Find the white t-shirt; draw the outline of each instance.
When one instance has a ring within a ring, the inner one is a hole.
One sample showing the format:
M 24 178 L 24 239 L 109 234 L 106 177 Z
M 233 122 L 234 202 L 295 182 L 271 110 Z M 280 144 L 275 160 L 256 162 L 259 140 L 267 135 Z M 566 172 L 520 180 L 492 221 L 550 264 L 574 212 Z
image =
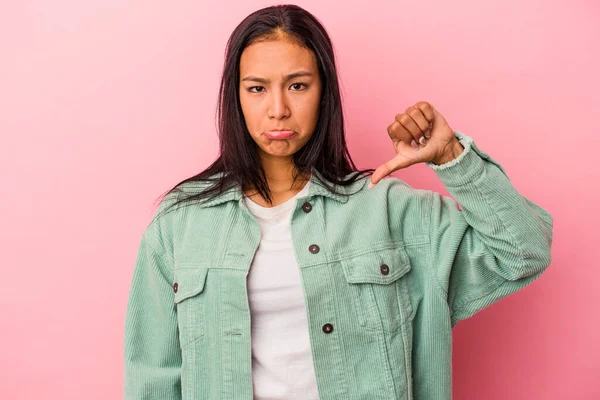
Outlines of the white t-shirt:
M 291 215 L 297 197 L 308 195 L 310 180 L 300 192 L 285 202 L 271 208 L 262 207 L 245 197 L 244 201 L 259 223 L 261 230 L 261 240 L 249 272 L 247 282 L 251 320 L 252 370 L 254 400 L 319 400 L 310 343 L 308 323 L 300 272 L 294 253 L 290 225 Z

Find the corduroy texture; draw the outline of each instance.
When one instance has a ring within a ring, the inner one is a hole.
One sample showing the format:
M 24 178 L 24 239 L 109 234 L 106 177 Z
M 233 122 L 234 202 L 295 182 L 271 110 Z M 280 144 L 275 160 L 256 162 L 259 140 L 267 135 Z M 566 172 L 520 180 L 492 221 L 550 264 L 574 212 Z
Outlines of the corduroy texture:
M 316 376 L 321 400 L 380 400 L 403 399 L 443 400 L 451 398 L 452 328 L 463 319 L 534 281 L 551 262 L 552 217 L 543 209 L 521 196 L 514 188 L 500 165 L 475 146 L 470 137 L 454 132 L 466 149 L 456 160 L 441 166 L 431 165 L 454 199 L 433 192 L 414 189 L 397 178 L 385 178 L 370 190 L 365 178 L 343 191 L 354 195 L 334 195 L 318 184 L 314 170 L 309 196 L 297 200 L 291 219 L 294 250 L 302 275 Z M 206 204 L 185 207 L 153 221 L 143 233 L 128 302 L 125 333 L 125 399 L 147 400 L 252 399 L 250 317 L 245 280 L 260 239 L 260 227 L 243 203 L 239 187 Z M 309 213 L 301 208 L 307 200 L 313 207 Z M 328 334 L 323 328 L 328 323 L 334 327 Z M 314 244 L 319 246 L 318 252 L 308 250 Z M 166 198 L 159 210 L 170 202 Z

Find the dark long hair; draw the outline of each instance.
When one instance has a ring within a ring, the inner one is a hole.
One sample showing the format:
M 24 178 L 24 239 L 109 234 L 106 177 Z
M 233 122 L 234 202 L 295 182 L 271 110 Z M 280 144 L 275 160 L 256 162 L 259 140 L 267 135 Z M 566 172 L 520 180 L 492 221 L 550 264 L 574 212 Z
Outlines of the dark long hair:
M 240 59 L 244 49 L 255 42 L 275 37 L 281 32 L 315 54 L 322 84 L 321 104 L 318 121 L 312 136 L 306 144 L 291 157 L 296 170 L 294 181 L 299 175 L 306 176 L 314 167 L 332 186 L 319 179 L 319 183 L 336 193 L 336 185 L 347 186 L 362 177 L 373 174 L 373 169 L 357 170 L 347 149 L 343 113 L 333 46 L 325 28 L 312 14 L 295 5 L 277 5 L 261 9 L 250 14 L 233 31 L 227 43 L 218 101 L 217 115 L 220 155 L 207 169 L 180 182 L 164 194 L 163 198 L 172 193 L 185 194 L 167 208 L 183 203 L 189 203 L 217 197 L 233 186 L 250 187 L 257 191 L 265 200 L 272 204 L 269 187 L 259 157 L 255 143 L 247 129 L 239 100 Z M 190 193 L 180 188 L 189 182 L 211 182 L 199 193 Z

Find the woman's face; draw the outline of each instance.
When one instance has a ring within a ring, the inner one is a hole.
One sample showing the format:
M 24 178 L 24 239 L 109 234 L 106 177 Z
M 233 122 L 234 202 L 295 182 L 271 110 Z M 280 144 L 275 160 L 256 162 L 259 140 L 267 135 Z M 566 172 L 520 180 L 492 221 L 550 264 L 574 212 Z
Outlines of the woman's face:
M 301 148 L 311 137 L 318 121 L 321 92 L 321 83 L 316 58 L 312 52 L 285 38 L 254 43 L 243 51 L 240 61 L 240 81 L 239 94 L 246 125 L 253 139 L 257 144 L 260 157 L 290 157 Z M 286 134 L 271 131 L 292 131 Z

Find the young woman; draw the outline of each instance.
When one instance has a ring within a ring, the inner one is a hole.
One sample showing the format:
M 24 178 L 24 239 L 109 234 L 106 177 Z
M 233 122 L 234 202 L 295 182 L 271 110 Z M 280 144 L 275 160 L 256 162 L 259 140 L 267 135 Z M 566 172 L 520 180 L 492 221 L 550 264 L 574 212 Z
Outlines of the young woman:
M 451 399 L 451 329 L 460 321 L 534 281 L 551 262 L 552 217 L 515 191 L 502 166 L 476 147 L 471 138 L 451 128 L 445 118 L 428 102 L 419 102 L 394 117 L 387 130 L 397 155 L 378 169 L 358 171 L 348 154 L 334 54 L 328 34 L 315 17 L 297 6 L 285 5 L 265 8 L 248 16 L 233 32 L 228 43 L 220 91 L 219 118 L 220 157 L 204 171 L 181 182 L 168 192 L 142 237 L 128 302 L 125 333 L 125 399 L 188 399 L 370 399 Z M 412 187 L 387 174 L 423 161 L 434 170 L 454 199 Z

